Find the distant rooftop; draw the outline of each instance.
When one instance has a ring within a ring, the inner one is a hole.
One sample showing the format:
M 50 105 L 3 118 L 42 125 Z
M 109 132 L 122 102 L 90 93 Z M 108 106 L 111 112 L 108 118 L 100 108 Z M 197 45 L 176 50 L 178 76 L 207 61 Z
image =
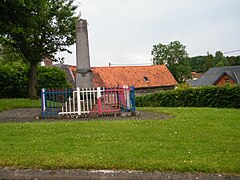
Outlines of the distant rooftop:
M 240 84 L 240 66 L 226 66 L 222 67 L 217 67 L 211 68 L 198 79 L 194 81 L 191 81 L 190 85 L 191 84 L 193 86 L 203 86 L 214 85 L 219 79 L 220 78 L 225 74 L 229 75 L 237 84 Z

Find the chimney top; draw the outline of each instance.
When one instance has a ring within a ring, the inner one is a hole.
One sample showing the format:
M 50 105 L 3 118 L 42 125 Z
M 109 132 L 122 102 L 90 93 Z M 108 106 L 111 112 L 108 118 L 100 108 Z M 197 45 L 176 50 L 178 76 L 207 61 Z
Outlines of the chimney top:
M 47 66 L 48 67 L 53 65 L 51 57 L 47 56 L 44 58 L 44 62 L 45 66 Z

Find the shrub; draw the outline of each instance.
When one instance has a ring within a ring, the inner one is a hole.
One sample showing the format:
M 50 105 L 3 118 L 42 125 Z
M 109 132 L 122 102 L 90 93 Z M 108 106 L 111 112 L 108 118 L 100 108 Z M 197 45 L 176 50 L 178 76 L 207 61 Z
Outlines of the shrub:
M 38 93 L 40 93 L 41 89 L 44 88 L 70 88 L 71 86 L 72 85 L 68 82 L 67 77 L 65 72 L 57 67 L 46 67 L 40 66 L 42 67 L 38 67 L 37 74 L 37 83 L 36 88 Z
M 29 95 L 28 90 L 29 92 L 29 69 L 27 65 L 20 63 L 8 63 L 1 66 L 0 67 L 0 98 L 27 98 Z M 68 83 L 65 72 L 56 67 L 41 67 L 39 66 L 37 70 L 37 79 L 36 90 L 40 96 L 40 92 L 41 88 L 68 88 L 71 86 L 70 83 Z
M 13 63 L 9 64 L 6 64 L 1 66 L 0 69 L 0 98 L 17 98 L 21 97 L 22 98 L 26 98 L 28 95 L 29 79 L 28 77 L 29 73 L 29 69 L 26 65 L 18 63 Z
M 192 88 L 180 89 L 168 91 L 164 91 L 148 95 L 140 96 L 141 97 L 136 97 L 136 104 L 137 106 L 168 107 L 207 107 L 230 108 L 240 108 L 240 86 L 222 86 L 220 87 L 210 87 Z

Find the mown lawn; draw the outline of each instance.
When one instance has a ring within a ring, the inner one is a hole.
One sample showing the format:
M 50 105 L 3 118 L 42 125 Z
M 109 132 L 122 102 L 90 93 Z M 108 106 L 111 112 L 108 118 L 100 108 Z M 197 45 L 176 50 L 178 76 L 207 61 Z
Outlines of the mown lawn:
M 39 107 L 39 108 L 41 107 L 41 103 L 40 100 L 33 100 L 20 98 L 18 99 L 7 99 L 5 98 L 1 99 L 0 97 L 0 112 L 4 110 L 6 110 L 16 108 L 30 108 Z
M 143 108 L 141 109 L 175 115 L 175 118 L 167 120 L 142 120 L 138 121 L 128 120 L 119 121 L 101 120 L 97 120 L 77 122 L 50 122 L 28 123 L 0 123 L 0 166 L 5 167 L 35 168 L 52 169 L 67 168 L 72 169 L 114 169 L 156 171 L 204 172 L 207 173 L 221 173 L 240 174 L 240 110 L 236 109 L 191 108 Z

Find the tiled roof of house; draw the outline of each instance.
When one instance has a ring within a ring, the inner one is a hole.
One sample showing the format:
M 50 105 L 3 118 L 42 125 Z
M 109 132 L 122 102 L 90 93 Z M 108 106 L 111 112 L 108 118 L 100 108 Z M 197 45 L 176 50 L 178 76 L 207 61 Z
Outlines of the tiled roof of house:
M 193 86 L 205 86 L 214 85 L 219 78 L 220 78 L 225 74 L 229 75 L 237 84 L 240 84 L 240 66 L 225 66 L 223 67 L 219 67 L 211 68 L 198 79 L 199 80 L 192 81 L 189 83 Z
M 126 66 L 104 67 L 98 67 L 92 68 L 93 74 L 94 87 L 95 86 L 104 86 L 109 87 L 107 86 L 126 85 L 133 85 L 137 88 L 152 87 L 171 86 L 175 86 L 177 83 L 175 79 L 168 69 L 165 65 L 156 65 L 154 66 Z
M 93 73 L 93 82 L 95 87 L 107 87 L 119 85 L 126 85 L 130 86 L 134 85 L 136 89 L 137 88 L 154 87 L 174 86 L 178 83 L 165 65 L 157 65 L 153 66 L 122 66 L 100 67 L 95 67 L 91 68 L 91 69 Z M 65 65 L 74 73 L 76 72 L 77 68 L 76 66 L 71 66 Z M 75 80 L 75 76 L 72 76 L 73 80 L 74 82 Z

